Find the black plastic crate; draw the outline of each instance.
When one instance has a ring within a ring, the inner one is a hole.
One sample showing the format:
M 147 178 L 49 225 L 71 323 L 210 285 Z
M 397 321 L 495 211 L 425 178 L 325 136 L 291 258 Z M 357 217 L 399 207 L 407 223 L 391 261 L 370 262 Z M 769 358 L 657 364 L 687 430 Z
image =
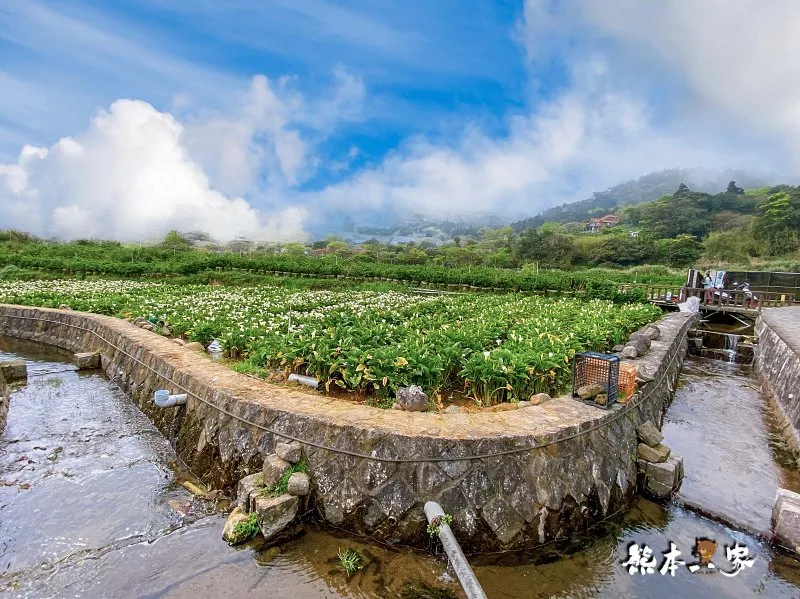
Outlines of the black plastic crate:
M 597 383 L 603 386 L 607 395 L 607 401 L 605 405 L 598 404 L 592 399 L 583 402 L 602 408 L 609 409 L 617 400 L 619 380 L 619 373 L 620 359 L 617 355 L 594 352 L 583 352 L 575 355 L 572 374 L 572 397 L 578 397 L 577 390 L 584 385 Z

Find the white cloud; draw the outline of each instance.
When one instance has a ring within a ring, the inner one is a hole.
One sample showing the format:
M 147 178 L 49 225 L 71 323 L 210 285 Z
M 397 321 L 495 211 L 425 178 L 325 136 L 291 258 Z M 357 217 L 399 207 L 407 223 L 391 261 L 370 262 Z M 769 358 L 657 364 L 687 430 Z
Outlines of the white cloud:
M 343 213 L 358 216 L 366 210 L 424 214 L 439 217 L 491 212 L 529 216 L 550 205 L 586 197 L 593 191 L 651 171 L 672 167 L 783 169 L 800 163 L 800 82 L 791 72 L 800 56 L 800 40 L 790 28 L 800 19 L 800 5 L 792 0 L 774 0 L 766 11 L 761 3 L 743 0 L 653 2 L 573 0 L 561 3 L 528 0 L 517 34 L 528 55 L 533 91 L 524 111 L 508 116 L 504 134 L 485 131 L 479 123 L 465 123 L 459 138 L 435 142 L 424 136 L 410 137 L 383 158 L 324 188 L 314 178 L 319 172 L 345 174 L 360 151 L 324 160 L 317 145 L 346 122 L 363 119 L 366 94 L 363 80 L 340 67 L 334 73 L 334 86 L 315 98 L 298 93 L 295 78 L 253 78 L 245 94 L 232 104 L 230 91 L 243 88 L 239 80 L 174 59 L 155 70 L 159 54 L 120 35 L 40 7 L 28 15 L 28 31 L 35 25 L 61 31 L 62 41 L 51 54 L 90 64 L 97 47 L 107 55 L 95 72 L 132 70 L 134 87 L 175 79 L 179 84 L 169 86 L 172 115 L 142 102 L 120 100 L 94 118 L 87 132 L 60 141 L 48 149 L 26 148 L 17 163 L 0 165 L 0 208 L 13 226 L 64 236 L 93 236 L 129 239 L 151 238 L 172 228 L 205 230 L 223 239 L 238 235 L 275 239 L 302 236 L 305 220 Z M 14 97 L 0 102 L 0 116 L 26 114 L 22 98 L 38 94 L 15 77 Z M 560 89 L 536 87 L 556 67 Z M 788 148 L 795 162 L 782 160 Z M 85 37 L 84 45 L 65 42 Z M 126 63 L 121 69 L 108 56 Z M 309 182 L 316 190 L 303 191 Z
M 159 112 L 148 104 L 140 101 L 120 100 L 94 117 L 87 131 L 73 138 L 61 138 L 51 149 L 24 147 L 17 164 L 0 165 L 0 211 L 10 218 L 4 225 L 65 238 L 94 237 L 127 240 L 149 239 L 160 236 L 172 229 L 205 231 L 222 240 L 241 235 L 256 239 L 283 240 L 303 238 L 307 212 L 303 207 L 283 206 L 270 213 L 259 212 L 243 198 L 226 196 L 210 186 L 208 178 L 198 164 L 189 158 L 182 139 L 183 128 L 171 115 Z
M 341 122 L 359 119 L 365 92 L 361 79 L 339 67 L 334 72 L 334 84 L 330 92 L 310 101 L 293 88 L 294 78 L 285 77 L 272 81 L 263 75 L 254 77 L 248 91 L 239 102 L 224 113 L 203 114 L 186 117 L 184 140 L 190 155 L 201 164 L 214 186 L 226 193 L 256 197 L 283 188 L 294 187 L 307 181 L 314 173 L 318 165 L 314 150 L 317 142 L 333 131 Z
M 316 200 L 345 210 L 391 208 L 405 214 L 423 214 L 439 218 L 490 212 L 514 215 L 531 215 L 553 204 L 585 198 L 595 191 L 629 178 L 667 167 L 700 165 L 715 168 L 756 164 L 757 159 L 747 152 L 730 152 L 720 143 L 713 143 L 692 134 L 690 128 L 675 125 L 667 129 L 657 126 L 646 103 L 634 95 L 613 89 L 606 79 L 606 65 L 602 59 L 591 59 L 574 70 L 569 89 L 525 115 L 511 118 L 508 135 L 500 137 L 487 134 L 475 126 L 468 127 L 462 137 L 450 145 L 434 144 L 423 138 L 411 140 L 376 167 L 358 173 L 348 180 L 319 192 Z

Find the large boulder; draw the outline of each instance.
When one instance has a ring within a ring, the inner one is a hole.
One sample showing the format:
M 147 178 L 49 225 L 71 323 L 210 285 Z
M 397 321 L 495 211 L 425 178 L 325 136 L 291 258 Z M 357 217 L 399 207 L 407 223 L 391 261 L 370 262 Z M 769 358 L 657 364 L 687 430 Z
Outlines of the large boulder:
M 249 539 L 237 533 L 236 524 L 244 524 L 249 518 L 248 514 L 238 507 L 236 507 L 229 516 L 225 524 L 222 535 L 223 539 L 231 545 L 239 544 Z
M 416 385 L 398 389 L 396 396 L 396 404 L 402 409 L 406 411 L 427 411 L 430 403 L 428 397 L 420 387 Z
M 260 495 L 255 498 L 254 510 L 256 514 L 260 529 L 265 540 L 269 540 L 275 537 L 291 524 L 297 515 L 299 507 L 299 501 L 297 496 L 285 494 L 275 497 L 267 497 Z

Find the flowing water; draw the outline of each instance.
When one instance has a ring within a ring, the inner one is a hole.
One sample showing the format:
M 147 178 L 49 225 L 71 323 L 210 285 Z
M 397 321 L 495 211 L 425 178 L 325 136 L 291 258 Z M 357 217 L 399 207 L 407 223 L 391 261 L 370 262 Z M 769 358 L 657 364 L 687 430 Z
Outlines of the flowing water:
M 145 416 L 101 373 L 77 373 L 66 361 L 67 355 L 35 345 L 0 339 L 0 359 L 23 357 L 28 361 L 29 381 L 13 388 L 8 424 L 0 437 L 0 595 L 29 597 L 211 597 L 247 595 L 270 597 L 460 597 L 460 591 L 433 543 L 426 552 L 368 544 L 309 523 L 300 537 L 273 548 L 256 541 L 239 548 L 230 548 L 219 538 L 225 518 L 213 504 L 191 495 L 180 483 L 189 478 L 171 448 Z M 800 563 L 750 535 L 673 504 L 664 506 L 642 499 L 626 514 L 605 524 L 592 538 L 571 540 L 570 548 L 550 546 L 525 554 L 470 556 L 488 597 L 748 597 L 800 597 Z M 664 427 L 665 442 L 685 458 L 686 479 L 679 500 L 758 532 L 767 526 L 776 486 L 797 488 L 798 474 L 772 431 L 765 403 L 750 375 L 738 365 L 690 358 Z M 674 542 L 686 562 L 697 561 L 690 554 L 697 537 L 713 538 L 720 547 L 713 561 L 722 569 L 730 569 L 722 547 L 739 542 L 756 561 L 735 577 L 690 572 L 682 565 L 674 576 L 630 574 L 622 565 L 631 543 L 650 546 L 659 560 Z M 361 554 L 365 566 L 349 580 L 336 564 L 338 549 L 350 547 Z

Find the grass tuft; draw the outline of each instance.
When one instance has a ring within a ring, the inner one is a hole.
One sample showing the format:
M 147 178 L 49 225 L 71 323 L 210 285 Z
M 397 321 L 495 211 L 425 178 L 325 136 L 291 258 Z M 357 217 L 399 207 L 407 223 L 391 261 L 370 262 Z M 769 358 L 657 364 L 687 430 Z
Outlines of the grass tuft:
M 357 552 L 351 549 L 344 549 L 346 550 L 339 549 L 338 556 L 340 567 L 347 575 L 349 578 L 359 570 L 363 568 L 362 558 Z

